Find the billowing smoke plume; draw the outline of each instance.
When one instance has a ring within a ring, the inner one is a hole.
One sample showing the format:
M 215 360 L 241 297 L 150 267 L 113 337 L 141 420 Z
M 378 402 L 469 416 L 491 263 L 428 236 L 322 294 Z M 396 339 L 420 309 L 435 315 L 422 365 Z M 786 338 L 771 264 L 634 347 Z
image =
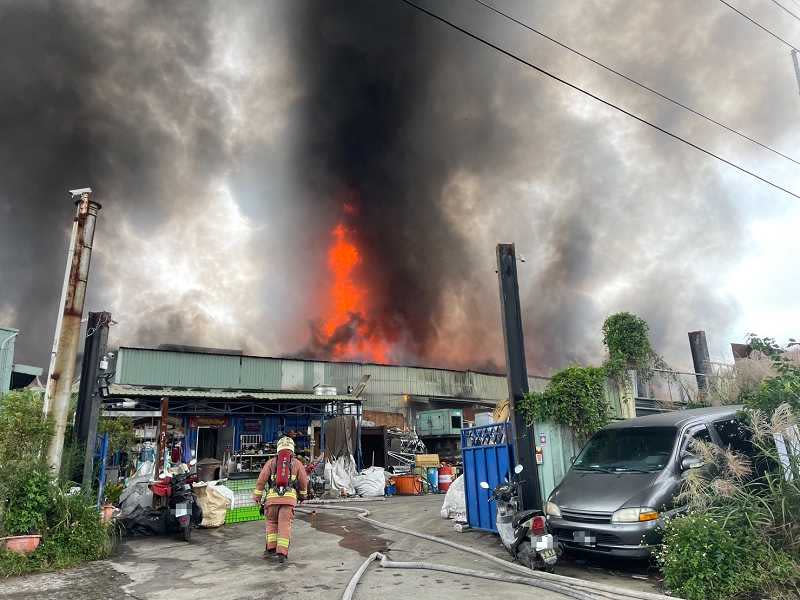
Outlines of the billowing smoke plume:
M 355 1 L 226 4 L 198 2 L 57 3 L 23 0 L 0 5 L 0 276 L 0 322 L 21 328 L 17 359 L 44 365 L 52 336 L 72 207 L 64 191 L 90 184 L 102 204 L 87 308 L 115 314 L 114 344 L 170 343 L 242 348 L 247 353 L 333 355 L 342 344 L 379 343 L 387 361 L 488 369 L 503 367 L 494 244 L 512 240 L 526 260 L 519 268 L 530 371 L 541 372 L 575 361 L 600 359 L 600 325 L 609 312 L 631 309 L 650 321 L 656 348 L 680 365 L 688 362 L 686 330 L 706 328 L 715 354 L 732 332 L 737 309 L 726 285 L 742 253 L 742 222 L 751 208 L 733 199 L 748 197 L 783 211 L 783 198 L 687 148 L 570 92 L 400 3 Z M 530 3 L 510 2 L 507 9 L 645 81 L 783 148 L 799 147 L 788 124 L 797 112 L 795 83 L 775 58 L 775 48 L 723 7 L 658 5 L 632 13 L 623 1 L 530 9 Z M 648 117 L 774 177 L 763 155 L 556 50 L 472 4 L 440 2 L 436 10 Z M 331 251 L 338 226 L 359 254 L 342 275 L 359 293 L 354 314 L 330 318 Z M 723 105 L 709 103 L 708 89 L 725 90 Z

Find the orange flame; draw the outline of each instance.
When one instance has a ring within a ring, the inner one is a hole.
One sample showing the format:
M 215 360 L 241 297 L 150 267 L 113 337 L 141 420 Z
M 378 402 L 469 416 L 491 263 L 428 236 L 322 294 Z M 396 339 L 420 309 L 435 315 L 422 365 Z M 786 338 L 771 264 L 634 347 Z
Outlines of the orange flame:
M 350 233 L 341 222 L 333 231 L 333 242 L 328 251 L 327 261 L 332 280 L 330 291 L 329 305 L 320 330 L 328 339 L 334 359 L 365 359 L 381 363 L 387 362 L 389 351 L 389 344 L 375 333 L 369 318 L 369 298 L 367 289 L 357 276 L 357 267 L 361 264 L 362 260 L 359 250 L 350 238 Z M 352 209 L 347 204 L 344 210 L 349 213 Z M 352 329 L 341 334 L 344 328 Z

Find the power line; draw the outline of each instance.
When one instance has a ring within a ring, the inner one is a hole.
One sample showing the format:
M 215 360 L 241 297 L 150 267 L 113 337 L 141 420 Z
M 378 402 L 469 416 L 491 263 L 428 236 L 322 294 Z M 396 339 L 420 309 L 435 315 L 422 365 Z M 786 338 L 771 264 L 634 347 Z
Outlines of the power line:
M 650 127 L 684 143 L 691 147 L 712 157 L 770 186 L 796 198 L 800 199 L 799 195 L 765 178 L 688 140 L 609 101 L 538 66 L 470 31 L 427 9 L 409 0 L 400 0 L 401 2 L 439 21 L 481 43 L 536 71 L 554 80 L 634 119 Z
M 792 11 L 788 8 L 776 0 L 771 0 L 774 4 L 790 15 L 797 20 L 800 21 L 800 16 Z
M 748 15 L 738 9 L 725 0 L 718 0 L 723 4 L 756 26 L 764 31 L 771 36 L 787 46 L 791 49 L 800 52 L 794 45 L 761 24 Z
M 800 161 L 727 125 L 710 117 L 703 113 L 648 86 L 613 68 L 608 66 L 576 49 L 565 44 L 541 31 L 481 0 L 472 0 L 475 2 L 504 17 L 559 46 L 588 61 L 663 99 L 692 113 L 734 134 L 800 166 Z

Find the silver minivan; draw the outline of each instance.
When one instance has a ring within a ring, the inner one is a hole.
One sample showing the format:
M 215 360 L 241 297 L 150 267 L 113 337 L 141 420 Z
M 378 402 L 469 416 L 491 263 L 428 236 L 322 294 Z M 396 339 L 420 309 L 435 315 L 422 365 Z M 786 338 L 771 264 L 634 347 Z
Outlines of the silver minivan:
M 690 442 L 696 438 L 751 455 L 748 432 L 737 418 L 741 406 L 728 406 L 663 413 L 613 423 L 598 431 L 585 445 L 564 478 L 551 494 L 545 506 L 550 531 L 563 548 L 623 557 L 644 558 L 650 555 L 652 545 L 658 541 L 658 529 L 664 518 L 681 510 L 675 500 L 688 471 L 703 466 L 702 460 L 689 452 Z

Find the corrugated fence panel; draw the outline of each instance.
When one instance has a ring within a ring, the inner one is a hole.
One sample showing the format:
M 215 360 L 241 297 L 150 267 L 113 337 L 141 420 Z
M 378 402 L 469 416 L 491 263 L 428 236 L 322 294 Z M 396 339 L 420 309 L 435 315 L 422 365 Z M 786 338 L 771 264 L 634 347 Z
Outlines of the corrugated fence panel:
M 546 501 L 552 491 L 561 481 L 571 466 L 572 460 L 579 453 L 582 446 L 569 428 L 550 422 L 535 423 L 536 443 L 542 450 L 542 464 L 538 466 L 539 478 L 543 501 Z M 544 435 L 545 443 L 541 443 Z
M 512 450 L 509 444 L 510 436 L 510 423 L 492 425 L 462 430 L 462 455 L 464 472 L 465 496 L 468 522 L 471 528 L 496 532 L 496 502 L 489 502 L 489 491 L 480 487 L 480 482 L 486 481 L 492 490 L 511 473 L 510 467 L 512 463 Z
M 0 328 L 0 346 L 4 347 L 0 354 L 0 395 L 9 391 L 11 378 L 13 369 L 14 355 L 17 330 L 15 329 Z
M 280 359 L 263 358 L 258 358 L 243 356 L 241 358 L 240 389 L 280 390 L 282 381 L 281 368 L 281 363 Z

